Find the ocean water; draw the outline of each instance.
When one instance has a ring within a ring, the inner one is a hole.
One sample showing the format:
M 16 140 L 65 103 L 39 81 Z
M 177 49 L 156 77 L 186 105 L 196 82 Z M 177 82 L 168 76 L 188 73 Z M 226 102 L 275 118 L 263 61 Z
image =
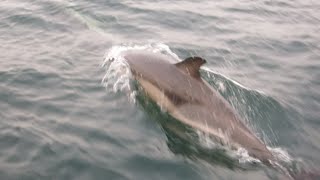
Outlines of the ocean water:
M 173 1 L 71 0 L 1 0 L 0 8 L 0 179 L 16 180 L 25 179 L 147 179 L 203 179 L 277 179 L 284 172 L 263 165 L 246 155 L 245 151 L 235 152 L 219 147 L 204 134 L 176 122 L 139 93 L 121 53 L 129 48 L 160 52 L 176 58 L 177 62 L 187 57 L 195 55 L 205 58 L 208 62 L 201 70 L 202 77 L 225 97 L 259 138 L 264 141 L 279 160 L 280 167 L 292 172 L 320 170 L 320 10 L 320 0 L 263 0 L 259 1 L 245 0 L 215 1 L 203 0 L 191 1 L 185 0 Z

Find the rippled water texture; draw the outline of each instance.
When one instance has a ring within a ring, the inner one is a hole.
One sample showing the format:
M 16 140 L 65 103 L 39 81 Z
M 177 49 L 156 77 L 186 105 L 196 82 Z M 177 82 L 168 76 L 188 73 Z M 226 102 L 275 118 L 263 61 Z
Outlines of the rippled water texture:
M 193 140 L 184 141 L 174 136 L 159 121 L 169 118 L 159 112 L 154 112 L 152 105 L 143 106 L 143 100 L 134 103 L 129 95 L 133 92 L 128 77 L 120 73 L 114 77 L 106 70 L 112 62 L 107 62 L 102 66 L 108 50 L 121 47 L 127 48 L 148 46 L 152 49 L 166 52 L 183 59 L 192 55 L 201 56 L 207 60 L 206 68 L 202 72 L 203 77 L 227 99 L 262 140 L 276 152 L 287 152 L 291 160 L 291 168 L 295 167 L 309 169 L 320 169 L 320 113 L 320 2 L 315 0 L 269 0 L 253 1 L 249 0 L 211 1 L 200 0 L 194 1 L 136 1 L 68 0 L 1 0 L 0 7 L 0 179 L 156 179 L 275 179 L 279 172 L 264 166 L 255 168 L 243 169 L 232 168 L 231 160 L 221 158 L 220 152 L 209 153 L 208 149 L 199 149 L 196 153 L 192 147 Z M 117 85 L 111 83 L 105 87 L 106 80 L 110 82 L 123 82 Z

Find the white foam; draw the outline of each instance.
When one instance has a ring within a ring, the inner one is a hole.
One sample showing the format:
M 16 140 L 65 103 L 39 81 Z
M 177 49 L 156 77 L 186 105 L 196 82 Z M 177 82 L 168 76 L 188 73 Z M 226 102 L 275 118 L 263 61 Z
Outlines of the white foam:
M 289 155 L 287 151 L 279 147 L 267 147 L 271 152 L 274 157 L 276 157 L 277 161 L 287 163 L 291 163 L 293 160 L 291 156 Z
M 102 66 L 106 68 L 106 72 L 104 78 L 103 76 L 102 83 L 104 87 L 105 87 L 107 91 L 119 92 L 125 92 L 129 98 L 130 101 L 135 102 L 135 97 L 136 93 L 131 86 L 130 82 L 132 78 L 132 74 L 126 61 L 124 58 L 123 53 L 129 50 L 139 50 L 150 51 L 156 53 L 162 53 L 172 57 L 167 59 L 179 61 L 178 56 L 170 50 L 169 46 L 162 43 L 151 43 L 149 44 L 142 45 L 130 44 L 113 46 L 106 52 L 104 62 L 103 60 Z
M 247 150 L 243 148 L 239 148 L 235 151 L 234 152 L 235 154 L 238 159 L 239 163 L 244 163 L 242 164 L 249 163 L 260 163 L 262 162 L 258 159 L 254 158 L 249 155 Z

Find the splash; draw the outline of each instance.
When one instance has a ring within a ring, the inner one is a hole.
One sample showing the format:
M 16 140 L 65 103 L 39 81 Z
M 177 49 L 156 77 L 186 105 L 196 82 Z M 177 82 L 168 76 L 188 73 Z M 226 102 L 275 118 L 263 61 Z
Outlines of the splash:
M 288 153 L 288 152 L 281 148 L 277 147 L 267 147 L 271 152 L 273 155 L 273 156 L 277 158 L 277 161 L 287 163 L 289 163 L 293 161 L 293 159 Z
M 137 92 L 134 89 L 130 83 L 132 79 L 132 75 L 128 65 L 126 61 L 123 56 L 123 53 L 129 50 L 140 50 L 149 51 L 155 53 L 161 53 L 173 57 L 172 59 L 178 62 L 179 60 L 178 56 L 170 50 L 169 46 L 162 43 L 152 43 L 144 45 L 129 44 L 113 46 L 106 52 L 104 61 L 102 66 L 106 68 L 106 73 L 102 80 L 103 85 L 107 91 L 118 92 L 125 92 L 129 98 L 130 101 L 135 102 L 135 97 Z

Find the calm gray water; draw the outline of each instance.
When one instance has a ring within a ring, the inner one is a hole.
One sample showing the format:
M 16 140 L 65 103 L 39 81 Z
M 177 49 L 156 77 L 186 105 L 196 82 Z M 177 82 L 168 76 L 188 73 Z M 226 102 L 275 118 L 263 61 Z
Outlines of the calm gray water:
M 213 149 L 192 147 L 196 140 L 191 138 L 185 141 L 167 130 L 159 121 L 171 119 L 140 99 L 135 102 L 128 95 L 133 94 L 113 83 L 121 79 L 127 79 L 121 75 L 114 77 L 114 81 L 110 81 L 112 75 L 106 70 L 113 62 L 108 62 L 102 67 L 106 55 L 115 55 L 109 51 L 136 47 L 146 47 L 171 53 L 183 59 L 191 55 L 197 55 L 207 59 L 206 70 L 202 70 L 203 77 L 231 103 L 247 123 L 268 146 L 283 159 L 287 159 L 286 165 L 288 169 L 320 169 L 320 30 L 320 0 L 263 0 L 259 1 L 247 0 L 212 1 L 206 0 L 153 1 L 149 0 L 132 1 L 112 0 L 0 0 L 0 179 L 135 179 L 191 179 L 199 180 L 220 179 L 276 179 L 280 172 L 263 166 L 244 168 L 236 168 Z M 109 79 L 109 86 L 105 87 L 102 82 L 103 77 Z

